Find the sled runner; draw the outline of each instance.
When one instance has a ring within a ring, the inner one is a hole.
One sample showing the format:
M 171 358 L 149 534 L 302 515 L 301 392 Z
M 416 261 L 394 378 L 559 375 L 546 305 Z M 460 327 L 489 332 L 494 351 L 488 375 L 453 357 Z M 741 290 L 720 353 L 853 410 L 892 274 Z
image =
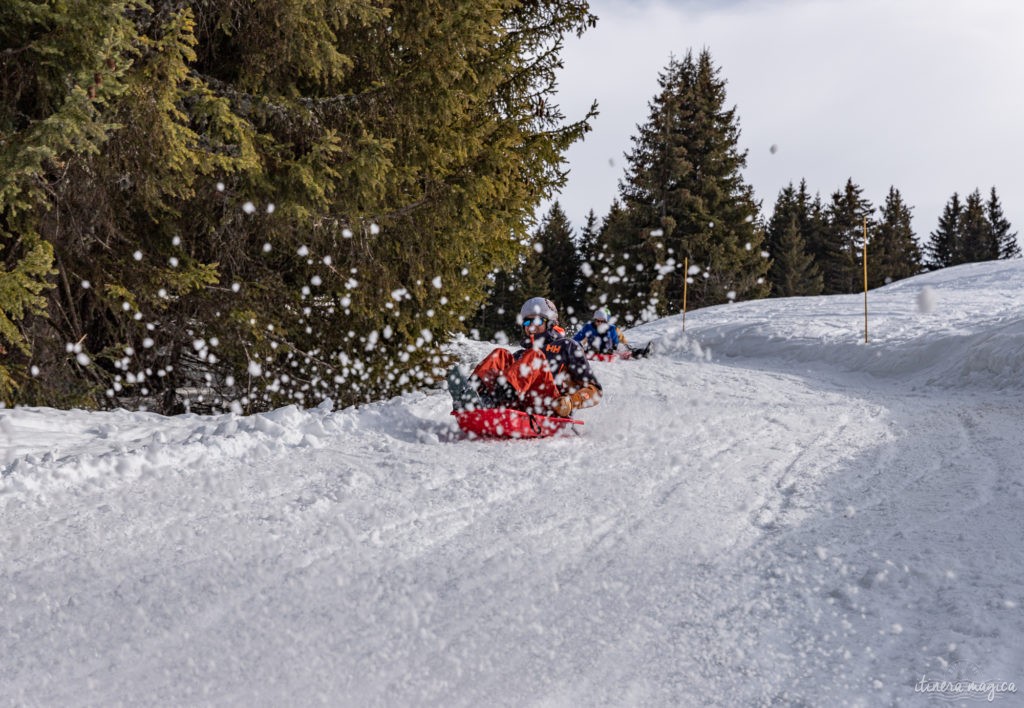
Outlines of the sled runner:
M 597 361 L 608 362 L 618 360 L 626 360 L 630 359 L 632 355 L 631 352 L 621 352 L 603 353 L 591 352 L 586 355 L 588 359 Z
M 583 421 L 574 419 L 532 414 L 508 408 L 481 408 L 472 410 L 454 410 L 452 414 L 463 431 L 483 437 L 512 438 L 528 438 L 547 437 L 565 428 L 570 428 L 574 425 L 583 425 Z
M 602 352 L 588 351 L 586 355 L 588 359 L 605 362 L 620 360 L 640 359 L 649 356 L 653 350 L 653 341 L 642 348 L 638 347 L 633 347 L 621 348 L 613 352 Z

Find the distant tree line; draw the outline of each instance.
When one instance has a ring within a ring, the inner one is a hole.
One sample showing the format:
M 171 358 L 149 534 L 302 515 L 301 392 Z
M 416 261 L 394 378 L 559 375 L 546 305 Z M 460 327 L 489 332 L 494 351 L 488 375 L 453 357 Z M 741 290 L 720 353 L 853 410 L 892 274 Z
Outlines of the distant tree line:
M 639 127 L 617 198 L 600 224 L 592 210 L 578 234 L 556 201 L 533 234 L 534 250 L 511 270 L 494 274 L 490 299 L 472 322 L 485 337 L 509 327 L 511 308 L 530 295 L 549 292 L 564 308 L 568 325 L 588 319 L 593 308 L 607 305 L 625 324 L 680 311 L 684 277 L 688 283 L 689 309 L 742 299 L 860 292 L 864 286 L 863 261 L 865 236 L 868 244 L 868 287 L 873 288 L 930 270 L 969 262 L 1020 257 L 1020 250 L 994 186 L 985 200 L 977 189 L 962 202 L 955 192 L 922 250 L 911 224 L 912 209 L 893 186 L 877 211 L 852 178 L 825 202 L 819 193 L 811 194 L 804 179 L 781 190 L 769 218 L 762 217 L 750 187 L 741 180 L 747 154 L 737 148 L 739 131 L 735 109 L 726 109 L 724 85 L 707 49 L 695 57 L 691 51 L 681 60 L 673 59 L 659 77 L 659 92 L 651 102 L 648 121 Z
M 199 400 L 209 409 L 258 410 L 290 402 L 315 403 L 328 396 L 344 405 L 394 394 L 430 382 L 445 364 L 440 344 L 480 307 L 488 274 L 517 263 L 536 207 L 564 182 L 563 153 L 588 130 L 593 112 L 569 123 L 552 99 L 563 39 L 595 23 L 584 0 L 453 0 L 442 4 L 423 0 L 185 0 L 6 0 L 0 4 L 0 404 L 148 408 L 170 413 Z
M 795 189 L 792 184 L 781 191 L 767 225 L 767 246 L 773 257 L 769 275 L 773 295 L 784 296 L 849 293 L 863 289 L 864 237 L 868 244 L 868 287 L 873 288 L 930 270 L 971 262 L 1020 257 L 1020 250 L 1010 224 L 1005 217 L 995 188 L 991 188 L 988 200 L 983 202 L 977 189 L 962 206 L 956 192 L 952 196 L 922 252 L 911 224 L 911 208 L 904 201 L 898 189 L 891 187 L 877 215 L 870 201 L 863 197 L 861 188 L 850 179 L 842 190 L 833 193 L 830 201 L 824 205 L 819 194 L 810 198 L 805 180 Z
M 1021 251 L 1011 224 L 1005 217 L 996 189 L 992 187 L 986 201 L 977 189 L 969 195 L 962 204 L 957 192 L 952 195 L 939 218 L 937 230 L 933 232 L 926 248 L 928 268 L 933 269 L 973 262 L 1020 257 Z

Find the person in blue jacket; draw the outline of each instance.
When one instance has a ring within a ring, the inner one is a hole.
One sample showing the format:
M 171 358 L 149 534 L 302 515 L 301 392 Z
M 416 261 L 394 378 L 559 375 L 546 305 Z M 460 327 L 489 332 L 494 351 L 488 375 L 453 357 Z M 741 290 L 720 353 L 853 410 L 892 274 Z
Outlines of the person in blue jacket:
M 624 335 L 619 334 L 616 326 L 610 322 L 609 315 L 606 309 L 600 308 L 594 312 L 591 322 L 585 325 L 574 335 L 573 339 L 581 344 L 586 352 L 598 354 L 624 354 L 628 353 L 631 357 L 638 358 L 646 356 L 650 353 L 650 342 L 645 348 L 634 348 L 629 346 Z
M 615 353 L 619 347 L 620 339 L 616 326 L 609 322 L 609 316 L 607 311 L 602 308 L 596 310 L 593 314 L 592 320 L 585 325 L 572 338 L 583 345 L 585 351 L 594 353 L 607 354 Z

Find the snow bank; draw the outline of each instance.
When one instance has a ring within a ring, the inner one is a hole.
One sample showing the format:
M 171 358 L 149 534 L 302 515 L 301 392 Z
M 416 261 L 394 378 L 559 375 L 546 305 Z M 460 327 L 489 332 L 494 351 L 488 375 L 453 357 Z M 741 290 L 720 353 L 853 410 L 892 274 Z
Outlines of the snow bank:
M 453 421 L 445 419 L 425 426 L 423 420 L 409 413 L 408 406 L 424 397 L 424 393 L 411 393 L 387 401 L 335 412 L 329 400 L 310 410 L 291 405 L 261 414 L 242 416 L 230 413 L 212 416 L 188 414 L 170 417 L 121 410 L 112 412 L 61 411 L 39 408 L 0 409 L 0 509 L 5 499 L 41 504 L 50 492 L 80 487 L 103 489 L 131 483 L 144 477 L 183 473 L 195 467 L 214 471 L 218 465 L 245 463 L 266 465 L 268 460 L 284 460 L 295 451 L 319 449 L 345 436 L 360 437 L 383 434 L 418 443 L 434 444 L 454 438 L 457 429 Z
M 687 316 L 686 337 L 682 337 L 680 315 L 642 326 L 631 331 L 631 340 L 660 339 L 660 352 L 680 356 L 700 356 L 718 361 L 742 360 L 743 366 L 755 361 L 781 368 L 866 374 L 883 380 L 896 379 L 922 387 L 1024 389 L 1024 259 L 958 266 L 912 278 L 868 292 L 868 343 L 864 341 L 864 295 L 774 299 L 726 305 L 694 311 Z

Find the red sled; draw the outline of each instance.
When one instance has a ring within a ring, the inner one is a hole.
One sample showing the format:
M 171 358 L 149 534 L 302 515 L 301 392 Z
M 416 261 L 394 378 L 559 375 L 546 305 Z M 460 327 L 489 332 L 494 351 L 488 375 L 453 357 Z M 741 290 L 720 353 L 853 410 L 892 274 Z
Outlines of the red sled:
M 488 409 L 480 408 L 473 410 L 458 410 L 452 412 L 460 428 L 464 431 L 481 437 L 512 438 L 520 439 L 546 437 L 573 425 L 583 425 L 583 421 L 574 419 L 533 414 L 513 409 L 504 408 Z

